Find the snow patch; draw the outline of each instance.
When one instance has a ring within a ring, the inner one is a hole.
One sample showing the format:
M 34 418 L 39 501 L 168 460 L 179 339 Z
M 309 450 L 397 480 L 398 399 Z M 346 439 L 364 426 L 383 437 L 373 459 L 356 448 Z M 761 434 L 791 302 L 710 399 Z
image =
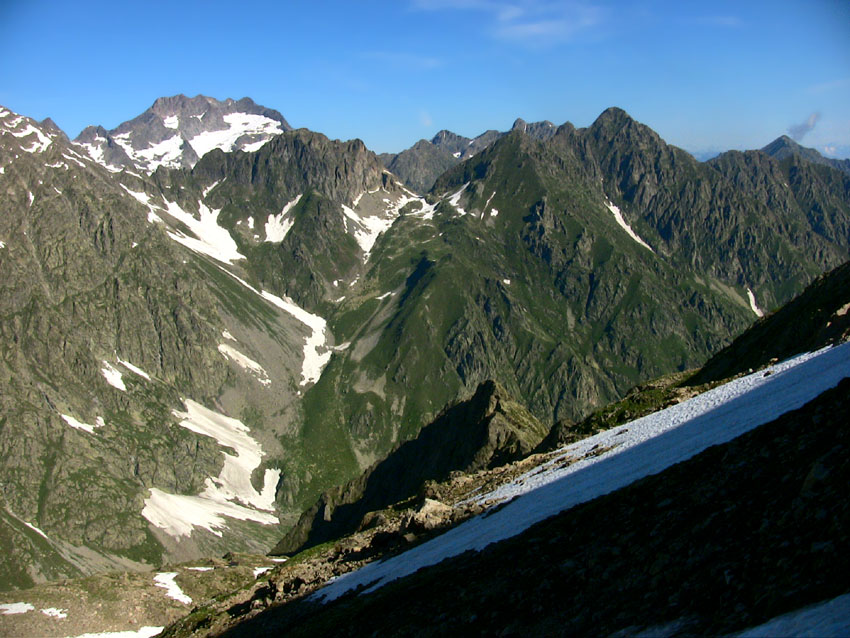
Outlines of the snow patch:
M 102 364 L 101 373 L 109 384 L 119 390 L 123 391 L 127 390 L 122 378 L 123 374 L 107 362 L 103 360 Z
M 256 578 L 272 569 L 272 567 L 261 567 L 257 568 L 253 568 L 253 574 L 254 578 Z
M 179 134 L 157 143 L 152 144 L 147 148 L 140 150 L 135 150 L 128 142 L 122 145 L 125 151 L 135 160 L 143 166 L 147 172 L 154 172 L 160 165 L 169 168 L 180 168 L 182 164 L 181 160 L 182 154 L 183 139 Z
M 193 571 L 204 572 L 209 571 L 213 571 L 214 567 L 189 567 L 186 569 Z
M 45 608 L 40 610 L 43 614 L 47 616 L 52 617 L 59 619 L 63 619 L 67 618 L 67 609 L 49 608 Z
M 230 332 L 226 329 L 222 331 L 222 336 L 227 339 L 235 342 L 237 341 Z
M 67 638 L 152 638 L 162 632 L 163 626 L 144 626 L 136 630 L 113 631 L 94 633 L 87 633 Z
M 221 183 L 221 180 L 217 180 L 207 187 L 203 189 L 202 193 L 202 197 L 205 199 L 212 190 L 220 183 Z
M 130 195 L 140 203 L 147 207 L 149 211 L 147 219 L 150 224 L 155 222 L 162 223 L 162 219 L 156 213 L 157 208 L 150 201 L 150 196 L 143 192 L 133 191 L 124 184 L 120 184 L 123 189 Z
M 64 152 L 61 156 L 75 163 L 82 168 L 85 168 L 85 164 L 83 162 L 76 158 Z M 73 151 L 69 151 L 72 152 L 73 154 Z
M 476 502 L 511 500 L 500 509 L 486 512 L 411 550 L 379 563 L 371 563 L 356 571 L 342 576 L 313 595 L 314 600 L 331 600 L 362 585 L 368 593 L 391 581 L 469 550 L 479 550 L 490 544 L 519 534 L 532 525 L 577 505 L 618 489 L 694 456 L 711 446 L 725 443 L 808 402 L 850 375 L 850 342 L 799 356 L 771 367 L 770 374 L 760 371 L 710 390 L 691 399 L 563 448 L 560 455 L 488 494 L 475 497 Z M 576 461 L 563 467 L 558 467 L 567 457 Z
M 747 288 L 747 295 L 750 307 L 750 308 L 756 316 L 760 318 L 764 316 L 763 311 L 758 307 L 756 303 L 756 299 L 753 293 L 750 288 Z
M 261 296 L 280 308 L 284 310 L 312 329 L 312 334 L 307 337 L 303 350 L 304 354 L 304 360 L 302 364 L 302 375 L 301 386 L 317 382 L 325 365 L 329 362 L 332 352 L 327 346 L 326 321 L 322 318 L 306 311 L 287 298 L 281 298 L 262 290 Z M 325 351 L 320 353 L 320 349 Z
M 396 294 L 393 292 L 388 292 L 376 297 L 377 300 L 382 300 L 390 296 Z
M 613 215 L 618 224 L 623 228 L 632 239 L 649 250 L 654 253 L 654 250 L 644 241 L 637 235 L 627 223 L 623 217 L 619 208 L 608 200 L 606 200 L 605 205 Z
M 226 152 L 231 152 L 237 148 L 237 140 L 241 137 L 247 135 L 263 135 L 264 139 L 252 142 L 243 146 L 247 150 L 257 150 L 273 136 L 283 132 L 280 123 L 264 116 L 244 113 L 233 113 L 222 116 L 229 128 L 221 130 L 203 132 L 192 138 L 189 142 L 200 158 L 215 148 L 218 148 Z
M 272 383 L 263 367 L 262 366 L 227 344 L 220 344 L 218 347 L 219 352 L 227 358 L 231 360 L 242 368 L 254 374 L 262 385 L 268 386 Z
M 175 578 L 178 572 L 164 572 L 156 574 L 154 578 L 155 586 L 166 589 L 166 595 L 171 598 L 185 604 L 190 604 L 193 602 L 191 598 L 183 592 L 179 585 L 175 582 Z
M 266 291 L 259 291 L 242 279 L 229 271 L 220 267 L 222 271 L 229 275 L 249 290 L 260 296 L 275 306 L 285 311 L 307 326 L 312 329 L 312 334 L 306 338 L 303 350 L 304 354 L 304 360 L 302 364 L 302 377 L 301 386 L 318 380 L 325 365 L 329 362 L 332 352 L 328 346 L 327 323 L 323 318 L 312 314 L 296 305 L 292 300 L 286 297 L 282 298 Z
M 46 534 L 41 530 L 35 526 L 25 521 L 22 521 L 28 528 L 37 533 L 47 540 L 50 540 Z
M 26 613 L 35 609 L 34 605 L 24 602 L 20 602 L 16 603 L 8 603 L 0 604 L 0 612 L 4 615 L 10 615 Z
M 106 424 L 105 423 L 102 417 L 97 417 L 95 425 L 86 424 L 79 421 L 70 415 L 60 414 L 61 418 L 71 427 L 85 431 L 93 435 L 95 428 L 102 427 Z
M 131 363 L 118 358 L 118 363 L 122 365 L 132 372 L 148 381 L 151 381 L 151 377 L 144 371 Z
M 179 118 L 175 115 L 164 118 L 163 123 L 165 127 L 172 129 L 179 129 Z
M 273 515 L 229 502 L 220 502 L 201 496 L 182 495 L 170 494 L 156 488 L 149 488 L 150 495 L 146 500 L 142 514 L 149 522 L 175 538 L 191 535 L 195 527 L 205 529 L 218 537 L 222 536 L 221 529 L 227 527 L 226 517 L 242 520 L 249 520 L 268 525 L 276 525 L 280 523 Z
M 51 145 L 52 139 L 46 135 L 38 128 L 26 122 L 23 128 L 17 127 L 22 120 L 17 120 L 12 124 L 20 130 L 7 130 L 10 134 L 17 138 L 22 138 L 35 135 L 36 139 L 32 142 L 32 146 L 28 148 L 20 147 L 25 151 L 31 153 L 42 153 Z
M 173 411 L 174 416 L 180 419 L 180 426 L 202 435 L 211 437 L 223 446 L 234 448 L 236 456 L 224 452 L 225 462 L 218 479 L 207 479 L 205 483 L 206 487 L 201 496 L 215 501 L 224 502 L 235 500 L 263 510 L 273 510 L 276 485 L 280 474 L 279 470 L 266 469 L 264 477 L 264 485 L 261 492 L 257 492 L 251 483 L 252 472 L 260 465 L 264 453 L 259 443 L 250 436 L 248 427 L 240 421 L 209 409 L 189 399 L 183 399 L 187 412 Z
M 452 154 L 455 158 L 460 158 L 461 156 L 461 152 L 459 151 Z
M 505 285 L 509 285 L 511 284 L 511 280 L 506 278 L 502 280 Z
M 230 264 L 245 257 L 238 251 L 238 247 L 228 230 L 218 225 L 217 220 L 221 209 L 212 210 L 199 200 L 199 219 L 181 208 L 178 204 L 165 200 L 168 212 L 173 217 L 186 225 L 196 238 L 190 237 L 179 231 L 168 231 L 168 235 L 177 242 L 198 253 L 204 254 L 224 263 Z
M 302 196 L 299 194 L 295 199 L 287 203 L 279 214 L 269 216 L 265 225 L 265 241 L 275 243 L 282 242 L 295 222 L 287 217 L 290 210 L 301 200 Z
M 454 193 L 449 197 L 449 203 L 457 209 L 458 213 L 462 216 L 466 215 L 467 213 L 464 209 L 460 207 L 459 202 L 462 195 L 468 186 L 470 182 L 466 182 L 460 189 Z

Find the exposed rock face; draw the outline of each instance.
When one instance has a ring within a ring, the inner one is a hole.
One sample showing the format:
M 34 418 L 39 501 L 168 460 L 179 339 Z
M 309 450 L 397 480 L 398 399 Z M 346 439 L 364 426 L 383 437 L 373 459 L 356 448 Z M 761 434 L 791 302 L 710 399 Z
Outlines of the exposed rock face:
M 511 398 L 495 382 L 489 381 L 480 385 L 473 397 L 450 408 L 420 432 L 416 439 L 402 444 L 381 461 L 347 484 L 325 492 L 316 504 L 304 513 L 298 523 L 273 550 L 273 554 L 291 553 L 344 535 L 357 529 L 366 514 L 414 496 L 426 481 L 443 481 L 454 471 L 468 472 L 500 465 L 527 455 L 546 434 L 546 428 Z M 428 530 L 440 508 L 427 504 L 415 520 Z

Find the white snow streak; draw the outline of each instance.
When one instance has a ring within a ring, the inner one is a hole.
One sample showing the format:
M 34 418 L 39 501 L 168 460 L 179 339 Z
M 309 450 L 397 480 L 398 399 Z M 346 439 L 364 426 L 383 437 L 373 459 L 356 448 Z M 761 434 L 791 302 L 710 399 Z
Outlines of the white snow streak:
M 217 180 L 207 187 L 203 189 L 202 193 L 202 197 L 205 199 L 208 195 L 221 181 L 222 180 Z
M 87 633 L 67 638 L 152 638 L 162 632 L 163 626 L 144 626 L 137 630 L 114 631 L 94 633 Z
M 41 613 L 47 616 L 52 617 L 59 619 L 63 619 L 67 618 L 67 609 L 49 608 L 41 609 Z
M 165 127 L 172 129 L 179 129 L 179 116 L 174 115 L 164 118 L 163 123 Z
M 788 636 L 817 638 L 842 637 L 850 635 L 850 594 L 844 594 L 833 599 L 803 608 L 783 615 L 773 619 L 762 625 L 747 630 L 737 635 L 741 638 L 770 638 L 778 636 Z
M 20 602 L 16 603 L 6 603 L 0 604 L 0 612 L 4 615 L 9 615 L 26 613 L 35 609 L 34 605 L 24 602 Z
M 655 252 L 650 246 L 637 235 L 627 223 L 623 217 L 619 208 L 608 200 L 605 200 L 605 205 L 614 216 L 617 222 L 627 233 L 632 239 L 652 252 Z
M 293 316 L 304 324 L 311 328 L 312 334 L 307 337 L 303 350 L 304 354 L 304 361 L 302 365 L 302 375 L 301 386 L 318 381 L 323 368 L 329 362 L 332 352 L 327 346 L 326 321 L 322 318 L 306 311 L 287 298 L 280 298 L 266 291 L 261 291 L 261 296 Z M 325 351 L 320 353 L 320 349 Z
M 214 567 L 188 567 L 187 569 L 189 570 L 196 571 L 200 572 L 213 571 Z
M 139 202 L 147 207 L 149 211 L 147 219 L 148 223 L 162 223 L 163 220 L 156 213 L 157 208 L 150 201 L 150 196 L 143 192 L 139 192 L 131 190 L 125 184 L 120 184 L 125 191 Z
M 244 255 L 238 252 L 238 247 L 228 230 L 218 225 L 217 220 L 221 209 L 211 210 L 204 203 L 199 201 L 199 219 L 181 208 L 178 204 L 165 200 L 169 214 L 187 226 L 197 238 L 190 237 L 179 231 L 168 231 L 168 235 L 177 242 L 196 252 L 206 255 L 224 263 L 232 264 L 236 260 L 245 259 Z
M 107 362 L 103 360 L 102 365 L 101 372 L 108 383 L 117 389 L 123 391 L 127 390 L 122 378 L 123 374 Z
M 293 225 L 294 221 L 288 218 L 288 214 L 291 209 L 298 204 L 302 197 L 300 193 L 295 199 L 287 203 L 279 214 L 269 216 L 265 225 L 265 241 L 275 243 L 282 242 Z
M 131 363 L 118 358 L 118 363 L 122 365 L 137 375 L 142 377 L 148 381 L 151 381 L 151 377 L 144 371 Z
M 725 443 L 806 403 L 850 375 L 850 342 L 839 346 L 800 356 L 772 367 L 769 374 L 761 371 L 725 384 L 682 403 L 644 417 L 563 448 L 561 455 L 488 494 L 477 497 L 476 501 L 513 499 L 500 509 L 472 519 L 438 537 L 400 555 L 382 562 L 369 564 L 357 571 L 342 576 L 313 595 L 314 599 L 332 600 L 356 587 L 365 586 L 368 593 L 391 581 L 469 550 L 479 550 L 494 542 L 517 535 L 532 525 L 578 504 L 616 490 L 694 456 L 711 446 Z M 567 457 L 579 460 L 563 468 L 557 464 Z
M 254 578 L 256 578 L 272 569 L 272 567 L 259 567 L 253 569 L 253 574 Z
M 97 417 L 95 425 L 86 424 L 79 421 L 70 415 L 60 414 L 61 418 L 71 427 L 85 431 L 93 435 L 95 428 L 102 427 L 106 424 L 105 423 L 102 417 Z
M 242 368 L 254 374 L 262 385 L 270 385 L 271 381 L 263 367 L 228 344 L 220 344 L 218 347 L 219 352 L 227 358 L 231 360 Z
M 467 213 L 464 209 L 459 206 L 459 202 L 462 195 L 468 186 L 470 182 L 466 182 L 460 189 L 454 193 L 449 197 L 449 203 L 457 209 L 458 213 L 462 216 L 466 215 Z
M 303 350 L 304 354 L 304 360 L 302 364 L 302 377 L 301 386 L 317 381 L 321 375 L 322 368 L 329 362 L 333 350 L 328 347 L 327 322 L 321 317 L 310 313 L 296 305 L 292 300 L 286 297 L 282 298 L 266 291 L 259 291 L 242 279 L 226 269 L 220 267 L 222 271 L 229 275 L 249 290 L 260 296 L 280 309 L 285 311 L 307 326 L 312 329 L 312 334 L 306 338 Z
M 164 572 L 156 574 L 154 578 L 155 586 L 166 589 L 166 595 L 171 598 L 185 604 L 190 604 L 193 602 L 191 598 L 183 592 L 179 585 L 175 582 L 175 578 L 178 572 Z
M 763 312 L 757 305 L 755 296 L 751 289 L 747 287 L 747 294 L 750 307 L 753 312 L 756 316 L 760 318 L 764 316 Z
M 25 521 L 22 521 L 28 528 L 34 531 L 40 535 L 47 540 L 50 540 L 46 534 L 41 530 L 35 526 Z

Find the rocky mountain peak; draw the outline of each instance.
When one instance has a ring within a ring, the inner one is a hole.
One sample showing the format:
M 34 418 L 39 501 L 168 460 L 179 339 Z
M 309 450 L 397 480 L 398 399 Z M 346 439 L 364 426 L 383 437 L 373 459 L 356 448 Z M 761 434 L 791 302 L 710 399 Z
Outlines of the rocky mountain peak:
M 292 128 L 279 112 L 258 105 L 249 98 L 220 100 L 199 94 L 192 98 L 180 95 L 158 98 L 147 111 L 109 131 L 95 135 L 87 128 L 75 141 L 84 146 L 91 157 L 111 170 L 119 170 L 129 164 L 150 174 L 160 166 L 168 168 L 191 168 L 203 155 L 216 148 L 226 152 L 256 150 L 273 137 Z M 108 150 L 115 147 L 121 148 L 126 159 Z

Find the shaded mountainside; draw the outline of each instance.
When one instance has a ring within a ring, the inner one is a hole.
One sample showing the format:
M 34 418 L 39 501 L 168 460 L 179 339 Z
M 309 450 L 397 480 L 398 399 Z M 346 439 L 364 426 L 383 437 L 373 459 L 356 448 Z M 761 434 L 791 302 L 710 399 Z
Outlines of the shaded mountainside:
M 275 607 L 233 627 L 226 636 L 274 636 L 285 626 L 288 636 L 315 635 L 331 632 L 359 637 L 385 631 L 421 636 L 467 634 L 637 634 L 644 630 L 672 635 L 720 635 L 757 625 L 779 615 L 848 592 L 847 556 L 839 549 L 849 541 L 850 511 L 842 493 L 850 474 L 848 430 L 844 416 L 850 405 L 850 380 L 805 405 L 725 445 L 712 447 L 694 458 L 546 520 L 514 538 L 448 560 L 371 592 L 351 595 L 323 604 L 307 601 Z
M 356 530 L 367 513 L 383 509 L 417 494 L 426 481 L 444 482 L 452 472 L 472 472 L 505 464 L 528 455 L 545 435 L 548 430 L 491 380 L 480 385 L 473 397 L 449 408 L 433 422 L 423 428 L 416 438 L 399 446 L 384 459 L 355 479 L 324 493 L 316 504 L 303 513 L 299 521 L 275 547 L 271 554 L 293 553 L 348 534 Z

